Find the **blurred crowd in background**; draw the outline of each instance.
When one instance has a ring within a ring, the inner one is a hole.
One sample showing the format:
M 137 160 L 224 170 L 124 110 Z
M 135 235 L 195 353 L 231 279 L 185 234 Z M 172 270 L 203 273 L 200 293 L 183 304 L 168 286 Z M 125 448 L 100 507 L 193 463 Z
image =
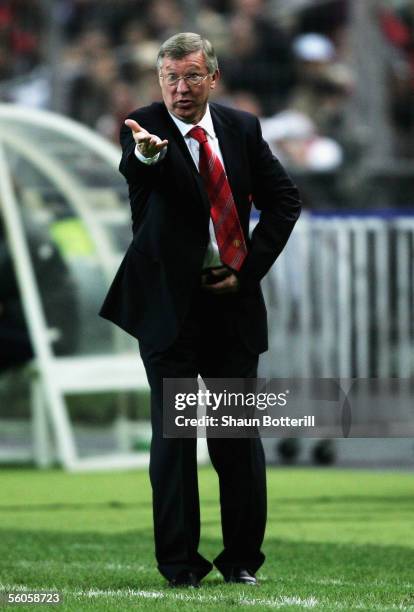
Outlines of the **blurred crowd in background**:
M 379 50 L 366 45 L 355 50 L 359 0 L 116 0 L 0 0 L 0 100 L 56 110 L 85 124 L 117 144 L 120 124 L 131 110 L 161 98 L 154 64 L 159 44 L 175 32 L 192 30 L 200 32 L 212 41 L 218 55 L 222 78 L 213 99 L 252 112 L 261 117 L 264 134 L 275 152 L 296 178 L 308 207 L 391 206 L 411 205 L 414 200 L 412 169 L 404 170 L 414 155 L 414 0 L 363 0 L 370 9 L 367 17 L 378 30 L 381 59 L 383 90 L 361 92 L 365 85 L 357 66 L 369 55 L 374 62 Z M 371 132 L 363 127 L 355 100 L 360 96 L 383 97 L 383 112 L 374 117 L 369 108 L 366 112 Z M 387 130 L 382 142 L 376 149 L 377 166 L 374 170 L 363 161 L 372 161 L 372 142 L 382 130 Z

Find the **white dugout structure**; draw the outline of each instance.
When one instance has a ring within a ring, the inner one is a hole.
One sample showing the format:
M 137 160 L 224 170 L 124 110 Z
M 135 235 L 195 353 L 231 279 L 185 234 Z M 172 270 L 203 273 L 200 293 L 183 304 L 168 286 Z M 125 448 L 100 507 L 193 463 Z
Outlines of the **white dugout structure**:
M 1 212 L 35 355 L 31 368 L 32 414 L 35 460 L 38 465 L 48 465 L 53 457 L 67 469 L 125 468 L 148 464 L 148 453 L 121 453 L 98 457 L 79 458 L 66 400 L 69 394 L 133 390 L 146 387 L 145 371 L 139 359 L 137 342 L 98 317 L 97 311 L 130 239 L 130 216 L 125 183 L 118 171 L 119 151 L 116 147 L 86 128 L 59 115 L 10 105 L 0 105 L 0 192 Z M 52 266 L 40 265 L 55 258 L 54 278 L 47 278 Z
M 68 411 L 68 395 L 145 389 L 147 384 L 136 341 L 97 316 L 97 311 L 130 240 L 130 213 L 125 184 L 118 171 L 119 149 L 86 128 L 59 115 L 8 105 L 0 105 L 0 210 L 35 356 L 30 366 L 33 439 L 33 457 L 38 466 L 47 466 L 53 458 L 68 470 L 123 468 L 148 465 L 148 452 L 120 452 L 107 455 L 80 457 Z M 284 252 L 262 283 L 268 307 L 270 351 L 262 359 L 261 375 L 271 377 L 410 378 L 414 372 L 414 217 L 407 214 L 385 214 L 311 215 L 304 213 L 301 218 Z M 40 263 L 54 258 L 57 263 L 52 274 Z M 14 459 L 10 448 L 2 455 L 0 448 L 0 459 Z

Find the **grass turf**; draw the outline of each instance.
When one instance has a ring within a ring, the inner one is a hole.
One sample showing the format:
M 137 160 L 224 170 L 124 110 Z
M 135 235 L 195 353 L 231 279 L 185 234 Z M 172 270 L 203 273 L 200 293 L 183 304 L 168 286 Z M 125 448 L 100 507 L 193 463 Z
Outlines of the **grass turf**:
M 203 582 L 201 589 L 168 589 L 155 567 L 153 556 L 151 494 L 146 471 L 118 473 L 70 474 L 57 471 L 3 470 L 0 476 L 0 582 L 2 590 L 58 590 L 64 594 L 64 602 L 57 610 L 76 612 L 85 610 L 120 611 L 136 608 L 146 610 L 233 610 L 237 608 L 299 610 L 310 608 L 317 610 L 414 610 L 414 483 L 412 474 L 323 469 L 268 469 L 269 518 L 264 550 L 268 558 L 258 575 L 260 586 L 247 588 L 240 585 L 224 585 L 219 574 L 213 571 Z M 202 510 L 202 539 L 200 551 L 208 558 L 213 558 L 221 548 L 217 478 L 211 467 L 199 470 Z M 56 609 L 50 606 L 20 606 L 19 610 Z

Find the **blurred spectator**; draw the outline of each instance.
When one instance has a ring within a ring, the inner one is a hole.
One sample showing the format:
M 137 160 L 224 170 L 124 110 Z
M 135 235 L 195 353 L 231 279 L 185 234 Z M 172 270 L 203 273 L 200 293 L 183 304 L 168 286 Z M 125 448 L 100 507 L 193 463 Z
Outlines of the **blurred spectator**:
M 23 74 L 33 68 L 41 60 L 41 50 L 40 41 L 44 27 L 42 11 L 42 7 L 39 0 L 3 0 L 0 4 L 0 79 L 9 78 Z
M 350 0 L 329 0 L 317 1 L 311 0 L 297 13 L 296 22 L 296 34 L 318 33 L 329 38 L 333 41 L 340 56 L 342 56 L 342 51 L 344 40 L 347 36 L 347 34 Z
M 69 40 L 76 38 L 83 32 L 92 28 L 102 29 L 106 34 L 110 36 L 114 45 L 122 44 L 123 40 L 120 36 L 126 25 L 132 18 L 143 17 L 145 14 L 146 7 L 149 2 L 146 0 L 118 0 L 115 2 L 112 0 L 56 0 L 60 5 L 61 18 L 64 23 L 64 30 L 66 35 Z
M 348 128 L 346 121 L 346 111 L 348 102 L 353 89 L 353 78 L 349 68 L 339 62 L 335 45 L 327 36 L 313 32 L 297 36 L 293 42 L 293 51 L 295 56 L 296 84 L 284 109 L 263 123 L 263 131 L 274 152 L 290 169 L 300 189 L 306 205 L 322 207 L 342 206 L 348 194 L 348 176 L 351 170 L 351 159 L 356 161 L 356 156 L 348 157 L 348 153 L 352 148 L 352 132 Z
M 118 81 L 113 84 L 108 102 L 108 107 L 107 112 L 102 114 L 96 118 L 95 126 L 99 133 L 111 140 L 117 145 L 119 141 L 119 133 L 126 116 L 136 107 L 136 97 L 133 88 L 127 83 L 123 81 Z
M 230 91 L 246 91 L 255 94 L 259 99 L 263 107 L 265 114 L 271 114 L 284 105 L 294 79 L 294 67 L 289 36 L 267 15 L 267 2 L 263 0 L 234 0 L 233 6 L 234 10 L 229 22 L 230 34 L 227 52 L 222 59 L 221 64 L 223 77 Z
M 253 94 L 243 91 L 239 92 L 235 92 L 226 100 L 226 104 L 233 107 L 244 111 L 249 112 L 259 117 L 263 116 L 263 109 L 257 97 Z
M 414 0 L 408 0 L 401 4 L 399 10 L 395 9 L 384 4 L 379 16 L 384 34 L 396 51 L 396 57 L 392 63 L 389 76 L 390 84 L 390 114 L 397 135 L 395 151 L 398 156 L 410 158 L 414 156 Z
M 153 0 L 149 5 L 147 20 L 148 28 L 151 35 L 158 40 L 165 40 L 178 32 L 183 30 L 184 22 L 184 16 L 182 7 L 177 0 Z
M 264 137 L 268 142 L 273 152 L 289 170 L 300 190 L 304 206 L 308 208 L 331 208 L 340 207 L 345 204 L 344 197 L 347 193 L 345 181 L 347 174 L 344 164 L 344 151 L 341 145 L 333 139 L 320 134 L 314 122 L 307 116 L 297 111 L 287 109 L 271 118 L 262 120 L 262 128 Z
M 353 80 L 351 70 L 344 65 L 338 62 L 335 48 L 333 44 L 327 37 L 314 33 L 298 36 L 294 41 L 293 46 L 296 58 L 297 84 L 292 93 L 288 107 L 304 114 L 315 124 L 317 130 L 323 135 L 340 140 L 344 139 L 346 106 L 353 88 Z
M 292 169 L 303 171 L 313 171 L 324 172 L 337 170 L 343 162 L 343 150 L 333 139 L 321 136 L 317 131 L 316 125 L 305 115 L 296 111 L 287 110 L 278 114 L 271 118 L 262 120 L 263 135 L 270 145 L 275 154 L 282 162 Z
M 83 72 L 73 79 L 68 94 L 68 104 L 69 114 L 75 119 L 92 127 L 95 127 L 98 120 L 101 116 L 109 112 L 112 89 L 117 79 L 117 65 L 113 54 L 108 53 L 104 53 L 84 65 Z

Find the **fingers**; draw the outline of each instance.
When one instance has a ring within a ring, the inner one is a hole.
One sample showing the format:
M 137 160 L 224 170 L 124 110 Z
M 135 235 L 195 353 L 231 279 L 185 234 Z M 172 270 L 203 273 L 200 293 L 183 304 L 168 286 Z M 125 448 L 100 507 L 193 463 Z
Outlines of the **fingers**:
M 162 148 L 168 144 L 168 140 L 161 140 L 158 136 L 150 134 L 147 132 L 140 132 L 135 134 L 135 140 L 140 146 L 144 144 L 149 147 L 157 147 Z
M 231 274 L 228 268 L 224 267 L 220 268 L 212 268 L 211 271 L 210 270 L 212 276 L 217 277 L 217 279 L 223 278 L 229 276 Z
M 155 143 L 154 137 L 152 137 L 152 135 L 147 132 L 136 132 L 132 135 L 134 135 L 134 139 L 137 144 L 141 147 L 143 146 L 147 146 L 151 143 L 151 139 L 154 145 Z
M 163 140 L 161 141 L 159 137 L 146 133 L 145 135 L 142 132 L 134 135 L 134 139 L 138 146 L 140 151 L 144 156 L 148 157 L 152 157 L 161 151 L 168 144 L 168 140 Z
M 222 280 L 217 282 L 213 284 L 204 285 L 203 288 L 207 291 L 215 294 L 234 293 L 238 291 L 239 286 L 239 282 L 235 274 L 231 274 Z M 223 272 L 218 269 L 214 275 L 218 276 L 217 272 Z
M 126 119 L 124 123 L 128 127 L 130 128 L 134 136 L 134 139 L 139 141 L 144 140 L 149 142 L 152 144 L 160 144 L 162 147 L 168 145 L 168 140 L 163 140 L 161 141 L 159 137 L 155 135 L 151 134 L 144 128 L 134 120 L 130 119 Z
M 126 119 L 124 123 L 125 123 L 126 126 L 130 128 L 133 133 L 146 132 L 135 120 L 130 119 Z
M 202 273 L 201 282 L 202 286 L 209 285 L 215 285 L 222 279 L 230 275 L 231 273 L 228 268 L 224 267 L 218 268 L 212 268 Z
M 151 134 L 146 130 L 136 121 L 132 119 L 126 119 L 124 123 L 128 127 L 130 128 L 135 142 L 138 146 L 141 153 L 147 157 L 152 157 L 155 155 L 168 145 L 168 140 L 161 140 L 158 136 Z

